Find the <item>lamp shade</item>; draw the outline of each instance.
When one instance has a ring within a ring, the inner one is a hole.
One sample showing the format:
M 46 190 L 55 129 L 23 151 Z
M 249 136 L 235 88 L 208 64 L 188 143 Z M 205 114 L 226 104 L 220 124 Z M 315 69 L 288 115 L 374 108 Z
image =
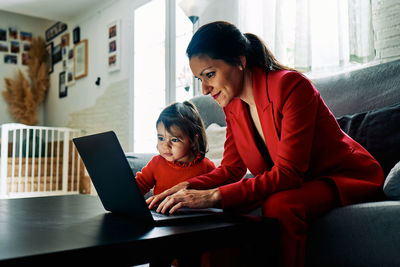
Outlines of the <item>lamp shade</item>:
M 197 20 L 203 13 L 207 7 L 213 0 L 181 0 L 178 5 L 182 9 L 186 16 L 188 16 L 191 20 L 194 24 Z

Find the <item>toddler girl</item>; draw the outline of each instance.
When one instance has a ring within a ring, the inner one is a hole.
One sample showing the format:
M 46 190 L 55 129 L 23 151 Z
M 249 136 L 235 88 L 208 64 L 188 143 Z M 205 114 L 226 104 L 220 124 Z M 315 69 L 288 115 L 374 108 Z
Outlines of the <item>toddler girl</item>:
M 159 155 L 155 156 L 136 176 L 142 194 L 145 194 L 154 187 L 154 195 L 159 194 L 173 186 L 188 179 L 208 172 L 215 168 L 214 163 L 205 157 L 207 146 L 207 141 L 204 124 L 197 109 L 194 104 L 188 101 L 181 103 L 174 103 L 166 107 L 161 113 L 156 123 L 158 143 L 157 141 L 157 148 Z

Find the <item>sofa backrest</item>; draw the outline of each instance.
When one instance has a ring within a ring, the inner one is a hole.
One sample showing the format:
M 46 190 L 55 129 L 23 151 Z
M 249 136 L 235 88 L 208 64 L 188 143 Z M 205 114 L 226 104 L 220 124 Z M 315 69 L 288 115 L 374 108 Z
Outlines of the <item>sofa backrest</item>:
M 205 124 L 205 127 L 208 127 L 211 123 L 216 123 L 220 126 L 226 126 L 225 115 L 223 111 L 223 110 L 211 96 L 209 96 L 199 95 L 189 100 L 194 103 L 198 109 L 201 116 Z
M 315 86 L 320 93 L 325 102 L 332 112 L 336 117 L 372 110 L 398 103 L 400 103 L 400 59 L 396 61 L 380 64 L 357 70 L 324 78 L 313 80 Z

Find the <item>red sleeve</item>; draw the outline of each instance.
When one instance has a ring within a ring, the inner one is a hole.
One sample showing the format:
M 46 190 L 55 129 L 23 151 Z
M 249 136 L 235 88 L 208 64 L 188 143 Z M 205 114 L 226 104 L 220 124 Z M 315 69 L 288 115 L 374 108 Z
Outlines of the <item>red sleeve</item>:
M 202 160 L 204 160 L 206 166 L 207 172 L 209 172 L 215 169 L 216 168 L 215 165 L 211 160 L 206 157 Z
M 247 203 L 253 203 L 262 199 L 274 192 L 299 187 L 303 182 L 305 172 L 309 166 L 311 150 L 314 136 L 314 131 L 319 101 L 319 94 L 307 79 L 303 78 L 291 83 L 289 78 L 286 84 L 284 80 L 278 89 L 287 92 L 282 98 L 281 111 L 282 118 L 281 125 L 281 134 L 274 165 L 270 170 L 249 179 L 243 179 L 238 182 L 220 187 L 220 191 L 222 200 L 222 206 L 226 208 L 243 205 Z
M 188 180 L 190 184 L 191 188 L 198 189 L 208 189 L 235 182 L 241 179 L 245 174 L 247 169 L 240 157 L 237 151 L 233 136 L 230 127 L 228 120 L 227 125 L 226 139 L 224 145 L 224 149 L 223 158 L 221 162 L 221 165 L 210 172 L 206 174 L 194 177 Z
M 143 195 L 144 195 L 148 192 L 154 187 L 155 183 L 155 178 L 154 171 L 156 168 L 157 156 L 156 156 L 151 159 L 151 161 L 139 172 L 137 172 L 136 177 L 138 184 Z

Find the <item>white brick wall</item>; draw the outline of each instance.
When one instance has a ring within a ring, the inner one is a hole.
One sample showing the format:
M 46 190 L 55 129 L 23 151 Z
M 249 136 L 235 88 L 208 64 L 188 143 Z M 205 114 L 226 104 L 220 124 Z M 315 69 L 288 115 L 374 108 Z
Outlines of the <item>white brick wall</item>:
M 106 88 L 103 95 L 97 98 L 95 105 L 70 114 L 70 119 L 67 125 L 68 127 L 85 130 L 85 135 L 87 135 L 112 130 L 116 133 L 123 149 L 128 152 L 129 146 L 129 120 L 130 116 L 129 103 L 129 80 L 123 80 L 111 84 Z
M 396 0 L 372 0 L 372 20 L 374 32 L 376 55 L 376 60 L 400 57 L 400 1 Z

